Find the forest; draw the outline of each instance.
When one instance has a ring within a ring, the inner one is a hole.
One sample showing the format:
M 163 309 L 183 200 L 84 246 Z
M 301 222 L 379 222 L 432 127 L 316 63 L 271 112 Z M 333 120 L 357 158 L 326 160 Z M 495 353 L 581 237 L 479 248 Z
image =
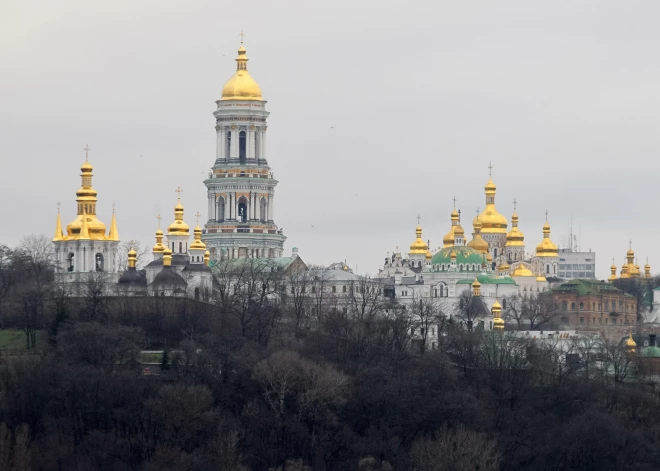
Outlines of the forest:
M 213 305 L 189 299 L 105 297 L 92 285 L 83 296 L 73 297 L 52 284 L 52 267 L 45 241 L 34 236 L 15 248 L 0 247 L 0 333 L 17 329 L 24 334 L 25 348 L 0 351 L 0 469 L 23 470 L 383 470 L 655 470 L 660 462 L 660 414 L 658 391 L 651 386 L 600 373 L 586 364 L 561 361 L 551 347 L 540 349 L 507 333 L 466 330 L 451 322 L 443 322 L 438 348 L 416 348 L 410 334 L 411 316 L 375 298 L 368 309 L 343 311 L 327 303 L 308 311 L 293 303 L 246 302 L 225 296 Z M 144 352 L 161 351 L 153 363 L 145 367 Z M 617 367 L 628 363 L 622 355 Z

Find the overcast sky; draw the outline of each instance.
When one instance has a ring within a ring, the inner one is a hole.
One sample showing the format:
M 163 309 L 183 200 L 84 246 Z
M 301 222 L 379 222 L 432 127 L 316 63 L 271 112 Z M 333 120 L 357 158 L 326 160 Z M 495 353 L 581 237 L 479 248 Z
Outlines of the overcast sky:
M 109 226 L 114 201 L 121 240 L 135 239 L 152 246 L 159 211 L 166 226 L 173 218 L 177 185 L 182 187 L 187 220 L 192 226 L 197 210 L 207 216 L 206 189 L 202 182 L 215 156 L 214 102 L 233 73 L 240 30 L 244 30 L 250 73 L 260 84 L 270 112 L 267 157 L 278 181 L 276 220 L 287 236 L 285 254 L 295 245 L 306 262 L 325 264 L 345 259 L 360 272 L 375 273 L 387 252 L 398 246 L 404 253 L 413 241 L 418 212 L 421 216 L 425 237 L 436 248 L 449 227 L 453 195 L 465 215 L 464 226 L 468 232 L 477 207 L 483 208 L 490 160 L 497 189 L 496 208 L 510 219 L 515 197 L 528 252 L 540 242 L 546 208 L 555 243 L 566 244 L 571 215 L 583 249 L 597 251 L 597 275 L 606 278 L 613 255 L 620 266 L 631 238 L 641 266 L 647 259 L 660 272 L 657 207 L 660 137 L 660 1 L 535 1 L 297 1 L 61 1 L 4 0 L 0 1 L 0 198 L 0 242 L 12 245 L 25 233 L 53 234 L 58 200 L 64 225 L 75 217 L 75 198 L 85 143 L 89 145 L 99 199 L 98 217 Z

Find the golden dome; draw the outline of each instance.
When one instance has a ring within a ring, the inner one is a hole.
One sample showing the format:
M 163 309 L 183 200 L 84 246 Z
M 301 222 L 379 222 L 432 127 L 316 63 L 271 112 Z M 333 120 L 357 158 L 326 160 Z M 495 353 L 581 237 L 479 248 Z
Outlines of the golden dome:
M 558 247 L 551 241 L 550 236 L 550 224 L 546 221 L 543 227 L 543 239 L 541 243 L 536 247 L 536 257 L 558 257 Z
M 631 247 L 630 249 L 629 247 L 629 251 L 628 249 L 626 256 L 627 254 L 627 257 L 634 257 L 634 252 Z
M 547 280 L 544 275 L 540 274 L 540 275 L 536 277 L 536 281 L 539 282 L 546 282 Z
M 426 254 L 425 256 L 426 260 L 431 260 L 432 258 L 432 254 L 430 250 L 427 250 Z
M 457 225 L 455 230 L 454 231 L 454 235 L 457 236 L 464 236 L 465 233 L 464 230 L 461 225 Z
M 466 245 L 479 253 L 483 254 L 488 252 L 488 243 L 482 238 L 481 234 L 481 228 L 482 226 L 478 216 L 477 216 L 473 222 L 474 232 L 474 236 L 472 240 Z
M 473 282 L 471 286 L 474 288 L 479 288 L 481 285 L 477 278 L 475 278 L 475 280 Z
M 524 235 L 518 228 L 518 223 L 519 219 L 517 214 L 514 210 L 511 221 L 512 221 L 512 226 L 511 231 L 507 233 L 506 238 L 506 242 L 505 247 L 524 246 Z
M 172 256 L 172 250 L 167 247 L 166 247 L 163 254 L 163 267 L 167 266 L 171 266 Z
M 491 310 L 495 315 L 495 313 L 499 313 L 502 311 L 502 307 L 496 298 L 496 300 L 491 309 Z
M 419 224 L 416 229 L 416 239 L 411 245 L 409 254 L 422 254 L 426 255 L 427 249 L 428 251 L 428 246 L 421 237 L 422 237 L 422 228 Z
M 506 218 L 496 210 L 495 205 L 496 186 L 490 178 L 488 182 L 484 188 L 486 196 L 486 206 L 485 208 L 478 217 L 480 219 L 482 226 L 482 233 L 487 234 L 505 234 L 507 228 L 508 222 Z
M 235 74 L 227 81 L 223 88 L 221 100 L 251 100 L 262 101 L 262 93 L 259 85 L 250 75 L 247 69 L 247 63 L 246 50 L 241 42 L 238 52 L 238 57 L 236 58 L 237 66 Z
M 637 346 L 637 345 L 632 336 L 632 332 L 629 333 L 629 338 L 626 340 L 625 345 L 628 348 L 636 348 Z
M 514 270 L 512 276 L 517 277 L 530 277 L 534 276 L 533 272 L 523 264 L 521 262 Z
M 489 263 L 492 262 L 493 258 L 491 254 L 490 253 L 489 251 L 487 254 L 487 260 Z
M 455 260 L 457 257 L 457 256 L 456 252 L 452 250 L 452 252 L 450 254 L 450 258 Z
M 443 246 L 444 248 L 453 246 L 455 241 L 455 231 L 459 223 L 459 214 L 455 207 L 451 214 L 451 226 L 450 230 L 443 238 Z
M 497 331 L 504 330 L 505 321 L 500 317 L 495 317 L 493 321 L 493 326 L 494 330 L 499 330 Z
M 172 224 L 168 227 L 168 235 L 189 235 L 189 227 L 183 219 L 184 213 L 184 208 L 179 199 L 175 208 L 175 219 Z
M 210 262 L 210 253 L 207 249 L 204 254 L 204 264 L 207 266 L 209 266 Z
M 194 230 L 194 240 L 191 244 L 190 246 L 190 250 L 206 250 L 206 244 L 205 244 L 201 241 L 202 231 L 202 230 L 200 226 L 196 226 Z

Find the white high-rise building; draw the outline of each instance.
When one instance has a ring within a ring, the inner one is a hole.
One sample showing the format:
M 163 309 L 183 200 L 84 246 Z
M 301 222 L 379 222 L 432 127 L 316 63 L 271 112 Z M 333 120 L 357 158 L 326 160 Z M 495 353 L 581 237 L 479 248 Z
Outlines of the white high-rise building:
M 215 260 L 244 257 L 275 258 L 282 256 L 285 237 L 274 221 L 274 194 L 277 183 L 266 159 L 267 111 L 260 87 L 248 72 L 246 52 L 242 42 L 238 50 L 236 72 L 224 86 L 215 113 L 217 138 L 216 157 L 208 179 L 204 181 L 208 196 L 208 217 L 203 238 Z

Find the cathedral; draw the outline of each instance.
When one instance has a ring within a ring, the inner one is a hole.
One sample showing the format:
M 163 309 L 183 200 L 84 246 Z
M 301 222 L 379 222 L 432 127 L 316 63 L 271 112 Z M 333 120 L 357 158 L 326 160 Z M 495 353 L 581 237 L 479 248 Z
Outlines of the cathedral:
M 204 184 L 208 194 L 208 216 L 202 229 L 197 213 L 197 225 L 192 232 L 185 220 L 180 188 L 172 222 L 164 233 L 159 223 L 152 252 L 153 260 L 142 269 L 137 268 L 137 254 L 133 246 L 125 253 L 119 253 L 119 238 L 114 210 L 109 230 L 96 216 L 97 192 L 92 186 L 92 166 L 88 160 L 88 147 L 81 171 L 82 184 L 76 195 L 76 217 L 63 232 L 59 208 L 53 242 L 56 259 L 56 283 L 69 289 L 72 295 L 83 295 L 85 283 L 102 281 L 107 295 L 184 296 L 206 301 L 214 299 L 212 266 L 221 260 L 247 258 L 267 258 L 291 263 L 299 260 L 296 252 L 293 257 L 283 257 L 283 247 L 286 237 L 274 221 L 274 195 L 277 182 L 266 158 L 267 111 L 260 87 L 248 72 L 246 50 L 241 40 L 234 74 L 224 86 L 215 113 L 217 143 L 214 164 Z M 120 274 L 120 260 L 125 257 L 127 268 Z
M 383 278 L 393 278 L 396 296 L 404 303 L 411 302 L 421 296 L 443 298 L 449 303 L 448 310 L 452 312 L 462 293 L 472 289 L 475 283 L 479 286 L 480 299 L 487 304 L 483 310 L 487 318 L 498 300 L 511 295 L 538 294 L 550 287 L 546 277 L 556 277 L 559 263 L 558 247 L 550 239 L 550 226 L 547 220 L 542 229 L 542 239 L 532 254 L 525 252 L 525 237 L 518 227 L 519 217 L 514 206 L 510 229 L 506 217 L 497 211 L 495 202 L 496 186 L 491 177 L 485 186 L 485 207 L 472 221 L 473 230 L 470 241 L 461 223 L 461 213 L 454 207 L 450 215 L 451 224 L 448 233 L 442 238 L 442 246 L 431 252 L 430 243 L 422 238 L 422 226 L 417 225 L 415 238 L 406 257 L 397 251 L 387 257 L 378 277 Z M 485 327 L 492 326 L 493 319 L 481 319 Z

